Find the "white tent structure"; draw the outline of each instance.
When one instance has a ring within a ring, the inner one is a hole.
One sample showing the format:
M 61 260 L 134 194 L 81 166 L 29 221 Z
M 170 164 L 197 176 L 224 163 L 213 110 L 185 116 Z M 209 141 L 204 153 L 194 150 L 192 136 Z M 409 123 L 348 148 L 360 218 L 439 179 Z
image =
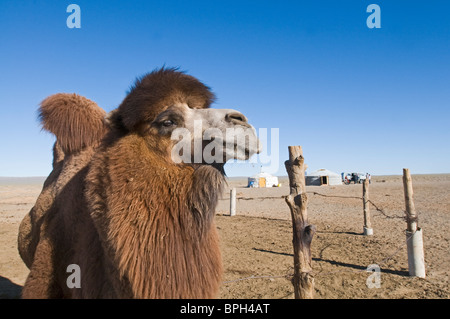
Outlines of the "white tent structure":
M 342 185 L 342 180 L 341 175 L 333 172 L 326 169 L 320 169 L 318 170 L 313 172 L 306 175 L 305 177 L 305 181 L 307 186 L 311 186 L 332 185 Z
M 248 178 L 248 187 L 275 187 L 279 185 L 278 177 L 274 176 L 271 175 L 267 173 L 262 172 L 260 173 Z

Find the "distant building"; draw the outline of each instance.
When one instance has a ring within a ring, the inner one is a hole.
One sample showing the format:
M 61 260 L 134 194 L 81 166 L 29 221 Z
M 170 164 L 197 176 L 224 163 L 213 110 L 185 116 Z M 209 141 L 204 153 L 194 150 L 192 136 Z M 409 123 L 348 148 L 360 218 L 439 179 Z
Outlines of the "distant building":
M 270 175 L 270 174 L 262 172 L 253 176 L 248 178 L 248 187 L 277 187 L 279 183 L 278 178 L 278 177 Z
M 342 185 L 342 180 L 341 175 L 333 172 L 326 169 L 319 169 L 319 170 L 312 172 L 305 176 L 305 181 L 307 186 L 311 186 L 332 185 Z

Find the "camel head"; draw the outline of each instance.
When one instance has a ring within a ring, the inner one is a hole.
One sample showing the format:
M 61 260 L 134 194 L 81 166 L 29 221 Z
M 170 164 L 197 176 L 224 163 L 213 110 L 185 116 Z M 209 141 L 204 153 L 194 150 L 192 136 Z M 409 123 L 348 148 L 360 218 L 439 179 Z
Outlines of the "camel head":
M 171 155 L 172 161 L 176 163 L 211 164 L 223 164 L 230 159 L 247 160 L 254 154 L 259 152 L 261 148 L 254 127 L 249 124 L 246 117 L 241 113 L 235 110 L 229 109 L 192 109 L 186 104 L 178 104 L 170 107 L 165 111 L 159 114 L 155 120 L 151 123 L 150 128 L 151 135 L 156 136 L 160 139 L 170 139 Z
M 126 132 L 136 133 L 146 140 L 148 145 L 174 163 L 197 164 L 210 164 L 222 167 L 229 159 L 247 160 L 253 155 L 261 151 L 261 145 L 257 137 L 255 128 L 249 124 L 247 119 L 241 112 L 231 109 L 213 109 L 208 107 L 214 100 L 214 95 L 209 88 L 193 77 L 173 69 L 162 69 L 153 72 L 138 80 L 125 99 L 114 114 L 115 121 L 120 123 L 120 127 Z

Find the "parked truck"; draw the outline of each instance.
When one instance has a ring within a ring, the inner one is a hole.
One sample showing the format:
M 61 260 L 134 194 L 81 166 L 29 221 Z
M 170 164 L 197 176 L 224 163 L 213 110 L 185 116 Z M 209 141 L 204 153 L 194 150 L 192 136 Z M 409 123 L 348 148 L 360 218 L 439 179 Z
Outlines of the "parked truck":
M 353 182 L 355 184 L 363 183 L 366 178 L 369 178 L 369 184 L 370 182 L 370 174 L 368 173 L 360 173 L 354 172 L 350 173 L 342 172 L 341 174 L 342 180 L 344 184 L 348 185 Z

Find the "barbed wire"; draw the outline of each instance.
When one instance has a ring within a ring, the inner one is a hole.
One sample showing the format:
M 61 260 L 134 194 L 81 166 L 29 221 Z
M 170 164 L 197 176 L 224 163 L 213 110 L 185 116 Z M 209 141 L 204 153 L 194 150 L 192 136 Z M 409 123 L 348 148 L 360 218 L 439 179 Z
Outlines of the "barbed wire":
M 376 211 L 380 213 L 385 217 L 389 219 L 401 219 L 406 220 L 406 212 L 404 211 L 405 214 L 403 216 L 393 215 L 388 215 L 385 211 L 385 210 L 381 208 L 371 200 L 369 198 L 368 203 L 369 203 L 374 207 Z M 237 200 L 256 200 L 277 199 L 285 199 L 287 195 L 282 195 L 284 196 L 278 196 L 256 197 L 236 197 Z M 363 200 L 363 197 L 353 196 L 330 195 L 329 195 L 316 192 L 307 192 L 307 194 L 311 194 L 326 197 L 346 198 L 353 199 Z M 222 200 L 228 200 L 231 198 L 225 198 Z
M 287 196 L 268 196 L 266 197 L 236 197 L 237 200 L 253 200 L 258 199 L 262 200 L 269 199 L 283 199 Z M 229 199 L 228 197 L 227 199 Z

